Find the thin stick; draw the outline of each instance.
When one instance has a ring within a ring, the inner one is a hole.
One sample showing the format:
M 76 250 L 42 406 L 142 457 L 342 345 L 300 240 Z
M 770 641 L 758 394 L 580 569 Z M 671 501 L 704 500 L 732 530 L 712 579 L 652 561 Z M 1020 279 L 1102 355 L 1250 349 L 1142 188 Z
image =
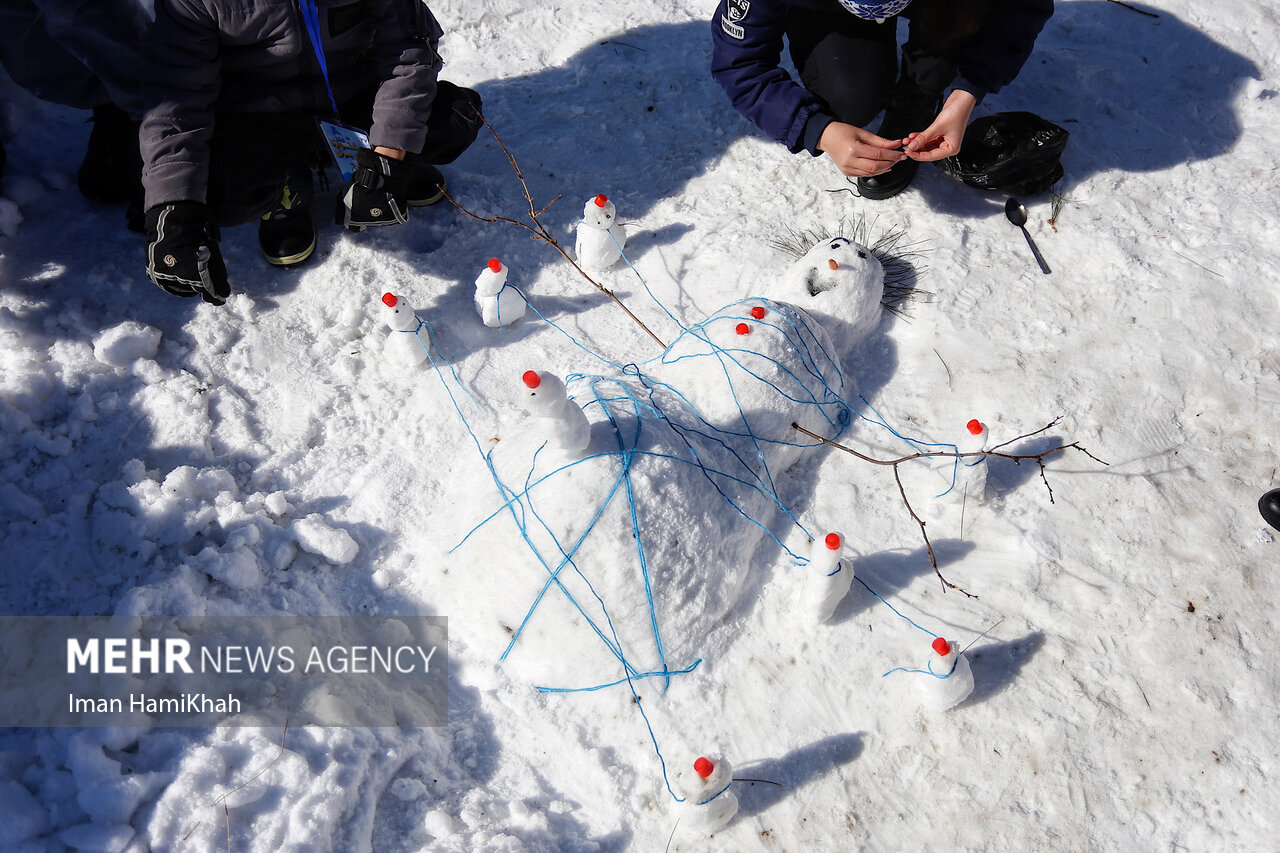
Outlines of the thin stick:
M 998 626 L 1003 623 L 1004 619 L 1002 618 L 968 644 L 961 651 L 961 655 L 971 647 L 986 636 Z
M 664 853 L 669 853 L 670 847 L 676 831 L 678 827 L 680 822 L 680 818 L 678 818 L 676 822 L 673 826 L 671 833 L 669 836 Z
M 926 522 L 918 516 L 912 507 L 901 479 L 899 469 L 900 464 L 916 459 L 941 457 L 946 458 L 991 457 L 1011 460 L 1020 465 L 1022 461 L 1033 460 L 1038 464 L 1042 480 L 1048 490 L 1050 503 L 1053 503 L 1053 492 L 1047 478 L 1045 457 L 1070 449 L 1075 449 L 1103 465 L 1109 464 L 1094 456 L 1076 442 L 1060 445 L 1037 454 L 1014 454 L 998 452 L 999 448 L 1046 432 L 1061 421 L 1061 416 L 1040 429 L 1014 438 L 997 446 L 991 450 L 964 453 L 939 451 L 921 452 L 887 460 L 876 459 L 842 444 L 827 439 L 793 422 L 792 428 L 821 443 L 843 451 L 863 461 L 880 466 L 892 467 L 901 498 L 909 514 L 919 527 L 925 543 L 930 564 L 945 589 L 954 589 L 971 598 L 978 597 L 946 579 L 941 573 L 932 544 L 926 530 Z
M 948 378 L 948 386 L 950 390 L 953 387 L 952 374 L 949 367 L 936 348 L 933 350 L 946 370 Z
M 285 749 L 284 743 L 288 728 L 288 722 L 286 718 L 278 752 L 274 759 L 252 777 L 233 789 L 216 798 L 210 805 L 216 805 L 221 804 L 224 812 L 227 853 L 231 853 L 231 836 L 229 812 L 226 799 L 255 781 L 277 763 L 282 756 Z M 197 823 L 184 837 L 184 841 L 201 824 Z
M 1175 254 L 1190 262 L 1203 270 L 1221 278 L 1225 277 L 1216 271 L 1204 266 L 1193 259 L 1175 250 L 1169 249 Z
M 648 335 L 665 350 L 667 345 L 622 302 L 618 296 L 588 275 L 563 248 L 553 234 L 541 223 L 540 217 L 560 198 L 559 194 L 540 209 L 537 208 L 522 172 L 514 156 L 496 131 L 480 112 L 475 112 L 492 135 L 505 155 L 519 182 L 529 210 L 528 215 L 533 225 L 503 216 L 481 217 L 460 204 L 441 187 L 445 198 L 463 213 L 479 221 L 492 223 L 503 222 L 522 228 L 530 233 L 530 237 L 547 243 L 561 255 L 576 271 L 599 291 L 607 296 L 615 303 Z
M 1154 18 L 1159 18 L 1159 15 L 1133 6 L 1120 0 L 1108 0 L 1108 1 L 1140 14 Z

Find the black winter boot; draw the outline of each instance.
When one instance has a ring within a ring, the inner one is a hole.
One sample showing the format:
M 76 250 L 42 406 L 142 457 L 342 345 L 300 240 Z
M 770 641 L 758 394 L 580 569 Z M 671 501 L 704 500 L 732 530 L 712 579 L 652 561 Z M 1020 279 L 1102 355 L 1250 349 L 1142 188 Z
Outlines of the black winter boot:
M 84 158 L 78 172 L 78 185 L 82 194 L 91 201 L 114 204 L 127 203 L 140 191 L 142 163 L 139 151 L 138 123 L 130 119 L 128 114 L 113 104 L 108 103 L 94 107 L 92 118 L 93 125 Z
M 905 77 L 900 77 L 896 84 L 877 134 L 885 139 L 900 139 L 912 132 L 922 131 L 932 123 L 941 106 L 941 93 L 926 90 Z M 919 163 L 911 159 L 906 159 L 896 164 L 886 172 L 876 176 L 857 179 L 858 191 L 863 197 L 874 200 L 882 200 L 898 194 L 912 182 L 918 170 Z
M 313 180 L 310 168 L 302 163 L 289 170 L 277 206 L 263 216 L 259 226 L 259 245 L 266 259 L 273 265 L 284 267 L 300 264 L 310 257 L 316 245 L 316 236 L 310 213 L 310 208 L 313 195 Z

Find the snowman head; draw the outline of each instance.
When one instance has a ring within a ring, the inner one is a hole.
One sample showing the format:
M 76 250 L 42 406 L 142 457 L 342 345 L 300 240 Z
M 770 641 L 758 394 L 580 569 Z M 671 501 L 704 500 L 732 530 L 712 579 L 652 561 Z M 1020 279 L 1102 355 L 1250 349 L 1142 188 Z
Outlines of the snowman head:
M 413 331 L 418 328 L 419 322 L 411 306 L 402 298 L 389 292 L 384 294 L 381 301 L 384 307 L 383 315 L 389 327 L 394 331 Z
M 603 193 L 588 200 L 584 208 L 583 223 L 598 228 L 607 228 L 614 224 L 616 213 L 615 205 Z
M 769 293 L 776 298 L 844 321 L 851 337 L 860 339 L 874 330 L 881 316 L 881 303 L 884 293 L 885 269 L 871 249 L 841 235 L 820 240 L 795 261 L 780 279 L 777 293 Z
M 506 284 L 508 276 L 508 269 L 498 259 L 492 258 L 488 263 L 485 269 L 481 271 L 475 282 L 477 296 L 496 296 Z
M 526 407 L 533 413 L 539 415 L 551 415 L 558 411 L 566 399 L 566 389 L 562 380 L 557 376 L 545 371 L 528 370 L 522 376 L 522 382 L 526 392 Z

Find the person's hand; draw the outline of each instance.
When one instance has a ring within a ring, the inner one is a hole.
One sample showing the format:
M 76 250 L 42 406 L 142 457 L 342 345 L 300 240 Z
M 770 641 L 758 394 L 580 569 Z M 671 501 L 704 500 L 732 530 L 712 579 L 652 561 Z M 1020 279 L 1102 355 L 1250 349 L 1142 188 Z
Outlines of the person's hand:
M 155 206 L 146 212 L 147 256 L 147 274 L 151 281 L 169 293 L 181 297 L 201 296 L 204 301 L 216 305 L 222 305 L 231 294 L 226 269 L 219 247 L 217 230 L 209 221 L 205 204 L 193 201 L 180 201 Z
M 953 91 L 932 123 L 924 131 L 909 133 L 906 139 L 905 154 L 915 160 L 924 162 L 941 160 L 959 153 L 969 119 L 977 101 L 971 93 L 958 89 Z
M 363 231 L 366 227 L 399 224 L 407 221 L 409 210 L 407 198 L 408 184 L 413 170 L 403 160 L 404 152 L 393 149 L 361 149 L 356 154 L 357 167 L 340 192 L 337 200 L 336 223 L 352 231 Z M 391 157 L 378 151 L 391 151 Z
M 832 122 L 824 129 L 817 147 L 829 156 L 844 175 L 852 177 L 869 177 L 882 174 L 907 156 L 898 150 L 905 141 L 885 139 L 855 126 L 839 122 Z

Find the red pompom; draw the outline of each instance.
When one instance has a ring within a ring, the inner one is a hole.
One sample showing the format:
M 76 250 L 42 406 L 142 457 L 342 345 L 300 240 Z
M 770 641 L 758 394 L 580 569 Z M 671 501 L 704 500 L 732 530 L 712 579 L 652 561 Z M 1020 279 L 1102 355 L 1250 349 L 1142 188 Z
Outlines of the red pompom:
M 951 653 L 951 647 L 947 640 L 941 637 L 938 637 L 933 641 L 932 646 L 933 650 L 938 654 L 945 657 Z
M 839 550 L 842 543 L 841 536 L 837 533 L 832 532 L 826 535 L 824 542 L 827 549 L 833 551 Z
M 696 773 L 704 779 L 709 777 L 714 771 L 714 765 L 710 760 L 705 757 L 699 757 L 694 763 L 694 769 Z
M 382 302 L 388 307 L 394 308 L 397 304 L 398 300 L 396 296 L 389 292 L 386 292 L 382 298 Z
M 537 389 L 541 383 L 541 378 L 538 372 L 533 370 L 528 370 L 523 374 L 522 379 L 525 385 L 531 389 Z

